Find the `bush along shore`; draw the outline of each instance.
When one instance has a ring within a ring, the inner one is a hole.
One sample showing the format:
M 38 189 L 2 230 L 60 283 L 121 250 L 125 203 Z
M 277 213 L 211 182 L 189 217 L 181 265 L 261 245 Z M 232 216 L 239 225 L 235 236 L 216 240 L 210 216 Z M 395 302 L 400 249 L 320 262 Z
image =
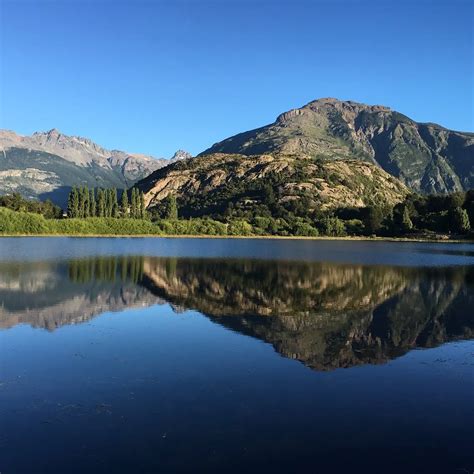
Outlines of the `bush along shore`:
M 127 193 L 123 192 L 119 200 L 115 189 L 94 191 L 83 188 L 76 188 L 71 191 L 67 214 L 51 203 L 28 200 L 17 194 L 0 196 L 0 235 L 145 235 L 234 236 L 337 237 L 374 237 L 445 240 L 452 239 L 474 239 L 471 223 L 474 219 L 474 191 L 438 196 L 427 196 L 411 195 L 393 208 L 372 207 L 357 209 L 342 208 L 306 216 L 301 212 L 285 212 L 276 217 L 269 212 L 271 208 L 262 203 L 257 207 L 258 213 L 246 212 L 198 217 L 180 218 L 179 201 L 173 195 L 163 200 L 159 209 L 145 210 L 143 195 L 136 188 Z

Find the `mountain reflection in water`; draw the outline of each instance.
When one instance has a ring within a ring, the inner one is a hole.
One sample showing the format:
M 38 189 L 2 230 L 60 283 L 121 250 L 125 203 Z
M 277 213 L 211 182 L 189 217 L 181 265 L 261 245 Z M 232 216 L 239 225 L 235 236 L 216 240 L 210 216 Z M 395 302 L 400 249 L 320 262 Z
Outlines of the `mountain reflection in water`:
M 471 267 L 414 268 L 272 261 L 137 257 L 96 257 L 54 262 L 0 263 L 0 328 L 6 329 L 22 323 L 52 331 L 60 326 L 84 322 L 104 312 L 168 303 L 177 311 L 192 309 L 200 312 L 216 323 L 236 331 L 268 342 L 283 356 L 296 359 L 319 371 L 370 363 L 383 363 L 418 347 L 432 347 L 448 341 L 473 338 L 474 329 L 472 309 L 474 303 L 474 271 Z

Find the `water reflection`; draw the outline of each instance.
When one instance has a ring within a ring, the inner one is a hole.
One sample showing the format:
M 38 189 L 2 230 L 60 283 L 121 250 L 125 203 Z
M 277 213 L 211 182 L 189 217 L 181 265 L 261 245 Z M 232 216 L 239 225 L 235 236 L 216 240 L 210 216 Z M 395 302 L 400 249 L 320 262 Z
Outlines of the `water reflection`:
M 474 272 L 471 267 L 413 268 L 272 261 L 137 257 L 101 257 L 49 262 L 0 263 L 0 327 L 6 329 L 22 323 L 49 330 L 65 325 L 83 322 L 107 311 L 120 311 L 127 308 L 169 303 L 177 311 L 195 309 L 213 321 L 233 330 L 271 343 L 281 355 L 299 360 L 308 366 L 320 370 L 370 363 L 381 363 L 399 356 L 416 347 L 432 347 L 451 340 L 473 338 L 474 320 L 471 309 L 474 303 Z

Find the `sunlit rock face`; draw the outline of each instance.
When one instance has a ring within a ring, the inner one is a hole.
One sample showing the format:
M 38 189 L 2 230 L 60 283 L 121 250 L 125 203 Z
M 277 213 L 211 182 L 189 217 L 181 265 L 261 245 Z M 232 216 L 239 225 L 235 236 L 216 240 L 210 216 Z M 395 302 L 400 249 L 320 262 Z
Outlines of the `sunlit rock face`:
M 371 105 L 331 98 L 322 98 L 313 101 L 300 108 L 283 113 L 271 124 L 230 137 L 210 147 L 202 154 L 223 153 L 236 153 L 248 155 L 267 153 L 279 153 L 322 158 L 328 160 L 349 160 L 354 158 L 376 164 L 400 180 L 412 190 L 427 193 L 442 193 L 469 189 L 474 187 L 474 134 L 449 130 L 439 125 L 431 123 L 419 123 L 396 111 L 382 105 Z
M 263 203 L 262 198 L 254 191 L 270 185 L 279 203 L 283 204 L 304 198 L 308 205 L 308 211 L 319 209 L 332 209 L 340 207 L 363 207 L 374 203 L 392 205 L 401 202 L 410 191 L 404 184 L 375 164 L 356 159 L 325 161 L 305 155 L 294 155 L 277 153 L 257 155 L 251 155 L 215 153 L 175 163 L 156 171 L 137 183 L 137 187 L 144 193 L 146 206 L 151 210 L 171 194 L 177 196 L 180 203 L 180 213 L 186 216 L 212 215 L 213 211 L 225 209 L 229 202 L 238 202 L 242 204 L 254 204 Z
M 431 347 L 452 340 L 473 338 L 474 324 L 470 309 L 474 303 L 474 274 L 467 267 L 419 269 L 413 268 L 316 263 L 140 257 L 100 257 L 57 262 L 0 263 L 0 327 L 6 329 L 21 323 L 52 330 L 63 325 L 81 323 L 105 312 L 168 303 L 177 311 L 197 310 L 216 323 L 270 343 L 283 356 L 299 360 L 313 369 L 324 370 L 370 363 L 383 363 L 418 347 Z

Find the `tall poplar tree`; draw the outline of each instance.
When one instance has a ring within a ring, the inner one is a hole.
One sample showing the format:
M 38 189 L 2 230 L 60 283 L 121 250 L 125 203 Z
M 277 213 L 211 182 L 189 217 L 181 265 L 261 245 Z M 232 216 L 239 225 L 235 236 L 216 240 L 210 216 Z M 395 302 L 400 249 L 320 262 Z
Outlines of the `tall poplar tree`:
M 78 216 L 79 218 L 83 218 L 84 216 L 84 191 L 83 187 L 79 187 L 78 189 L 79 207 L 78 212 Z
M 132 218 L 136 218 L 137 216 L 137 203 L 136 192 L 136 188 L 132 188 L 131 195 L 131 216 Z
M 78 203 L 78 209 L 77 216 L 78 218 L 82 218 L 83 216 L 83 202 L 82 187 L 78 187 L 77 189 Z
M 122 192 L 121 201 L 121 216 L 124 217 L 128 217 L 129 211 L 129 204 L 128 199 L 127 190 L 125 190 Z
M 169 219 L 173 219 L 173 220 L 178 218 L 178 210 L 176 198 L 173 194 L 168 197 L 168 213 L 167 218 Z
M 99 217 L 105 217 L 106 207 L 105 195 L 105 191 L 104 190 L 99 188 L 98 193 L 98 209 L 97 213 Z
M 89 204 L 89 214 L 91 217 L 95 217 L 96 215 L 96 207 L 95 190 L 93 187 L 90 191 Z
M 68 217 L 72 217 L 73 211 L 73 191 L 71 190 L 68 195 L 67 208 L 67 213 Z
M 68 202 L 68 216 L 72 218 L 76 218 L 79 217 L 79 194 L 78 190 L 76 186 L 74 186 L 71 191 L 69 195 Z
M 112 187 L 111 192 L 111 213 L 112 217 L 117 218 L 119 214 L 119 209 L 117 195 L 117 189 Z
M 145 202 L 145 197 L 143 191 L 141 191 L 140 194 L 140 216 L 142 219 L 146 219 L 147 216 Z
M 86 218 L 90 216 L 89 211 L 89 191 L 87 186 L 84 186 L 82 191 L 83 211 L 83 217 Z
M 104 191 L 105 207 L 104 212 L 105 210 L 104 215 L 106 217 L 110 217 L 111 213 L 111 208 L 110 189 L 108 188 L 107 187 Z

